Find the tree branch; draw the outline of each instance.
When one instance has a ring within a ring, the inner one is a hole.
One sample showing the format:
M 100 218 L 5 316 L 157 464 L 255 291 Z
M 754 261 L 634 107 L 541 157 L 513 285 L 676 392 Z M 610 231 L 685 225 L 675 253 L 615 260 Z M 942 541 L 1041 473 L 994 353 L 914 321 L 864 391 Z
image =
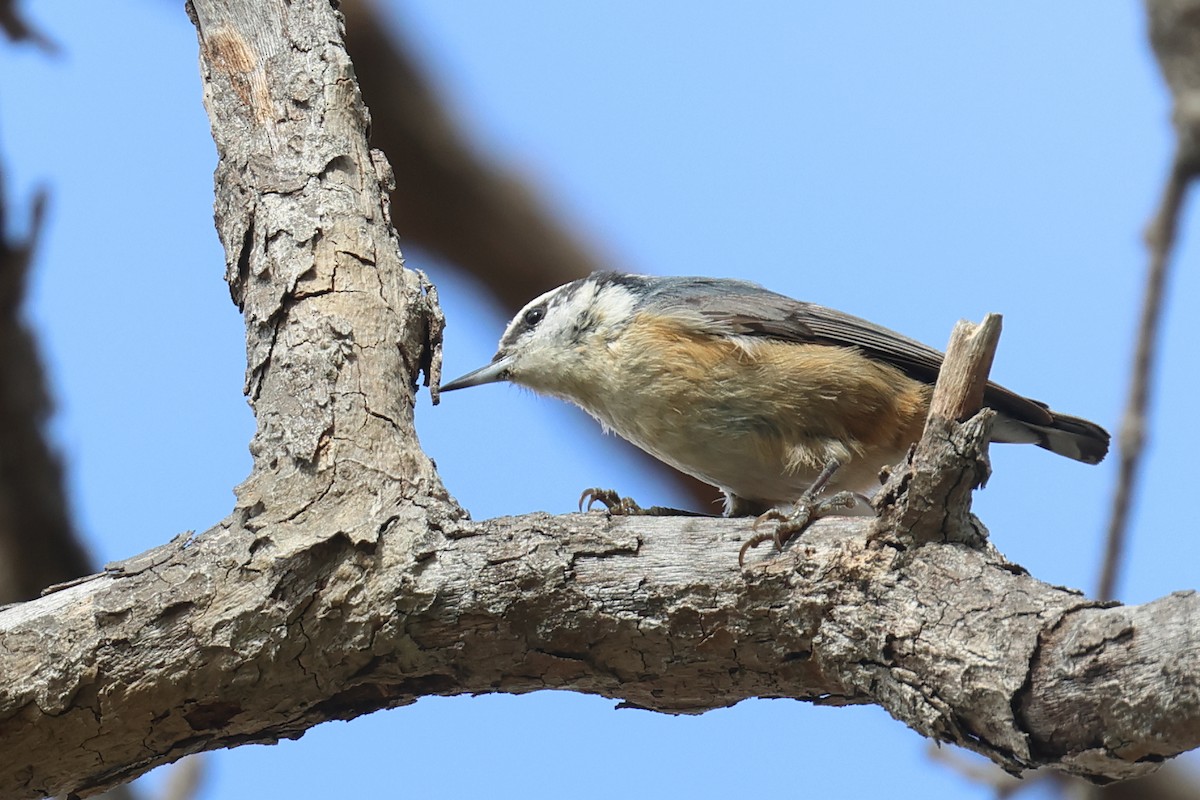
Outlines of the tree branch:
M 225 526 L 173 545 L 141 572 L 119 570 L 0 614 L 0 674 L 6 675 L 0 702 L 0 792 L 13 797 L 98 789 L 197 750 L 296 737 L 316 723 L 401 705 L 425 695 L 564 688 L 620 698 L 630 705 L 676 713 L 695 713 L 755 697 L 790 697 L 837 704 L 875 702 L 922 734 L 984 753 L 1010 770 L 1050 764 L 1093 776 L 1122 778 L 1197 744 L 1200 715 L 1193 692 L 1200 647 L 1188 633 L 1200 620 L 1196 594 L 1181 594 L 1138 608 L 1102 608 L 1073 592 L 1038 582 L 991 550 L 938 541 L 909 551 L 871 531 L 870 520 L 828 520 L 815 525 L 795 547 L 742 576 L 735 555 L 750 526 L 735 520 L 528 515 L 473 524 L 447 518 L 432 529 L 417 508 L 379 509 L 367 518 L 393 517 L 374 542 L 357 542 L 315 505 L 305 523 L 280 523 L 252 531 Z M 1080 698 L 1091 697 L 1102 714 L 1078 714 Z M 1152 680 L 1162 665 L 1172 665 L 1168 681 Z

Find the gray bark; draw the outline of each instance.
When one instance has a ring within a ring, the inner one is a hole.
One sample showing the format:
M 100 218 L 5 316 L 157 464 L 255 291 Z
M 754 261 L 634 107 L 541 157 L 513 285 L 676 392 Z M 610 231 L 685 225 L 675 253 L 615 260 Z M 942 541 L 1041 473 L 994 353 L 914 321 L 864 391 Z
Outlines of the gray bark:
M 403 265 L 385 199 L 391 176 L 384 159 L 366 147 L 367 121 L 333 10 L 316 0 L 285 3 L 193 1 L 207 104 L 218 149 L 216 216 L 233 297 L 246 314 L 248 395 L 257 415 L 253 467 L 227 520 L 198 536 L 186 535 L 93 577 L 0 613 L 0 795 L 91 794 L 191 752 L 298 736 L 316 723 L 406 704 L 426 695 L 558 688 L 595 693 L 669 713 L 698 713 L 756 696 L 797 698 L 832 704 L 876 703 L 922 734 L 981 752 L 1013 772 L 1046 765 L 1105 781 L 1142 774 L 1160 760 L 1200 744 L 1198 602 L 1190 592 L 1131 609 L 1099 603 L 1034 579 L 988 545 L 985 528 L 965 510 L 970 488 L 986 474 L 987 411 L 966 422 L 936 418 L 911 463 L 896 470 L 881 496 L 881 519 L 822 520 L 780 556 L 759 555 L 745 572 L 735 566 L 739 543 L 752 533 L 747 521 L 691 518 L 611 518 L 602 513 L 470 520 L 447 493 L 414 436 L 413 399 L 421 372 L 437 381 L 441 321 L 432 289 Z

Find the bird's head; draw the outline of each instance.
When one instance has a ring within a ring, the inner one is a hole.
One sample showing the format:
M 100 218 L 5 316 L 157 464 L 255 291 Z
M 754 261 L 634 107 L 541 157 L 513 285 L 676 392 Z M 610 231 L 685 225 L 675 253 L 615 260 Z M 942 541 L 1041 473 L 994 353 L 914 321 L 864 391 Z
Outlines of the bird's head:
M 593 381 L 597 372 L 606 368 L 604 350 L 630 322 L 641 298 L 647 294 L 649 278 L 618 273 L 598 273 L 553 289 L 530 302 L 509 322 L 492 362 L 441 386 L 443 392 L 495 382 L 508 381 L 548 394 L 578 399 L 579 392 Z

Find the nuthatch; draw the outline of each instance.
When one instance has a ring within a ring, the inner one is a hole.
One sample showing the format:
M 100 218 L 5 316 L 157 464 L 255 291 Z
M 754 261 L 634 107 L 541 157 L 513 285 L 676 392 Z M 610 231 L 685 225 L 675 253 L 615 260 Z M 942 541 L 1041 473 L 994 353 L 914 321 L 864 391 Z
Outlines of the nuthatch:
M 800 501 L 811 502 L 822 489 L 868 493 L 877 486 L 881 468 L 897 463 L 921 434 L 943 354 L 873 323 L 818 305 L 797 301 L 745 281 L 697 277 L 656 277 L 604 272 L 560 286 L 527 304 L 508 325 L 492 362 L 440 387 L 443 392 L 498 381 L 509 381 L 577 404 L 609 429 L 661 460 L 723 491 L 727 517 L 758 514 Z M 1106 456 L 1110 435 L 1095 423 L 1051 411 L 1046 405 L 989 382 L 983 403 L 996 411 L 991 441 L 1033 444 L 1084 463 L 1096 464 Z

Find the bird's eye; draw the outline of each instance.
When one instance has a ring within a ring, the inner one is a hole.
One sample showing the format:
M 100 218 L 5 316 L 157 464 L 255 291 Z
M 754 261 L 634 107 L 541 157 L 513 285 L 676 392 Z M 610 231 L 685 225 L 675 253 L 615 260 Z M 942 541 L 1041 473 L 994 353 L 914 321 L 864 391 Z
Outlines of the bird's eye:
M 544 307 L 539 306 L 530 309 L 526 311 L 523 317 L 523 321 L 527 327 L 532 328 L 541 322 L 544 317 L 546 312 Z

